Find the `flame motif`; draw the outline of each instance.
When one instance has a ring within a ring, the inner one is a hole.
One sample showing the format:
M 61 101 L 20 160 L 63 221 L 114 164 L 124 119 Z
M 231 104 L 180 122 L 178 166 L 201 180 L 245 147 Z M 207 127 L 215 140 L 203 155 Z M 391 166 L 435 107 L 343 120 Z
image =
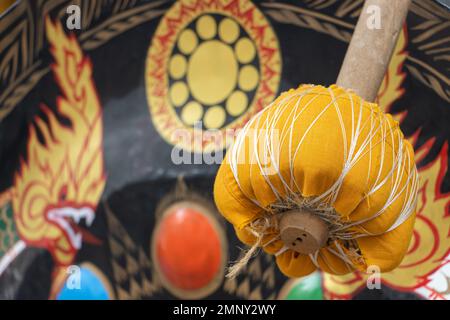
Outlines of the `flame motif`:
M 448 165 L 447 153 L 448 145 L 444 145 L 437 158 L 427 166 L 419 169 L 420 179 L 420 185 L 415 226 L 413 235 L 408 252 L 398 268 L 382 275 L 381 279 L 384 284 L 401 291 L 415 291 L 420 293 L 423 288 L 428 288 L 428 293 L 431 289 L 429 284 L 435 271 L 445 267 L 445 259 L 450 251 L 449 239 L 450 235 L 450 193 L 440 194 L 440 187 Z M 378 103 L 388 110 L 391 104 L 403 94 L 401 86 L 405 75 L 400 71 L 407 54 L 401 49 L 405 47 L 406 31 L 400 37 L 386 76 L 379 93 Z M 331 299 L 349 299 L 365 286 L 367 279 L 367 274 L 353 273 L 345 276 L 323 275 L 325 297 Z M 416 162 L 419 163 L 432 146 L 433 140 L 429 141 L 416 151 Z M 418 136 L 418 132 L 408 140 L 414 145 Z M 395 117 L 401 121 L 405 114 L 401 114 Z
M 55 60 L 52 69 L 62 94 L 57 100 L 57 112 L 71 121 L 71 126 L 66 126 L 60 123 L 53 112 L 46 105 L 41 107 L 48 121 L 41 118 L 35 118 L 35 126 L 30 125 L 27 149 L 27 160 L 21 159 L 20 169 L 15 175 L 12 193 L 12 202 L 15 220 L 20 237 L 28 245 L 46 248 L 50 251 L 56 264 L 60 266 L 69 265 L 73 260 L 77 251 L 81 245 L 81 234 L 77 225 L 81 219 L 85 219 L 86 224 L 90 225 L 94 217 L 94 213 L 105 184 L 102 144 L 102 113 L 100 104 L 92 78 L 92 66 L 90 60 L 84 56 L 74 36 L 67 37 L 59 23 L 52 23 L 48 17 L 46 23 L 46 33 L 51 46 L 51 52 Z M 39 140 L 38 130 L 45 142 Z
M 382 276 L 383 281 L 390 286 L 400 290 L 412 290 L 426 285 L 429 281 L 428 277 L 441 266 L 444 259 L 450 251 L 449 245 L 450 217 L 449 211 L 450 199 L 450 194 L 443 195 L 439 192 L 441 183 L 440 179 L 444 176 L 447 165 L 447 145 L 445 144 L 436 160 L 428 166 L 420 169 L 421 183 L 419 193 L 418 208 L 413 236 L 408 252 L 401 264 L 398 268 Z M 433 141 L 430 141 L 416 152 L 418 163 L 421 159 L 421 155 L 427 152 Z

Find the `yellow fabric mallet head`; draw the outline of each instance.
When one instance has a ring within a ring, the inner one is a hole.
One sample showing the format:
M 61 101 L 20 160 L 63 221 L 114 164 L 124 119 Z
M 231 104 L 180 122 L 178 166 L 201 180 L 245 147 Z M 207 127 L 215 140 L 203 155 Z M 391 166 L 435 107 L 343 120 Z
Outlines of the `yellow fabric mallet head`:
M 405 140 L 397 122 L 388 114 L 383 113 L 373 101 L 381 83 L 394 46 L 408 9 L 409 0 L 368 0 L 364 5 L 336 84 L 329 87 L 303 85 L 282 94 L 271 104 L 250 120 L 237 136 L 217 174 L 214 191 L 216 205 L 225 218 L 232 223 L 240 240 L 251 247 L 229 271 L 228 276 L 234 277 L 261 246 L 268 253 L 276 255 L 276 261 L 281 271 L 291 277 L 305 276 L 318 268 L 331 274 L 343 274 L 357 270 L 365 272 L 369 266 L 376 265 L 382 271 L 388 271 L 398 266 L 406 252 L 412 235 L 418 191 L 418 175 L 414 160 L 414 152 L 409 142 Z M 378 5 L 382 29 L 368 29 L 368 6 Z

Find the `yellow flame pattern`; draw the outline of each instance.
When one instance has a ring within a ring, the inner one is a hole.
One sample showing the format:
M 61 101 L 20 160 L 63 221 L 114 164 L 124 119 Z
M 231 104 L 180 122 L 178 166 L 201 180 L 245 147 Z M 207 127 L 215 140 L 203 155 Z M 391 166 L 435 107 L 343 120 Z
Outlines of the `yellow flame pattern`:
M 64 208 L 91 208 L 94 212 L 105 184 L 102 144 L 102 110 L 92 78 L 92 66 L 90 60 L 84 56 L 74 36 L 66 36 L 60 23 L 52 23 L 48 17 L 46 23 L 46 31 L 54 61 L 52 69 L 61 92 L 57 100 L 57 112 L 71 121 L 71 126 L 64 126 L 47 106 L 41 106 L 47 120 L 37 117 L 34 126 L 30 124 L 27 151 L 27 160 L 21 160 L 20 170 L 15 174 L 12 196 L 12 201 L 15 220 L 20 237 L 29 245 L 46 248 L 50 251 L 57 265 L 69 265 L 73 260 L 77 249 L 70 240 L 66 230 L 49 218 L 48 213 L 51 209 Z M 38 130 L 44 140 L 40 142 Z

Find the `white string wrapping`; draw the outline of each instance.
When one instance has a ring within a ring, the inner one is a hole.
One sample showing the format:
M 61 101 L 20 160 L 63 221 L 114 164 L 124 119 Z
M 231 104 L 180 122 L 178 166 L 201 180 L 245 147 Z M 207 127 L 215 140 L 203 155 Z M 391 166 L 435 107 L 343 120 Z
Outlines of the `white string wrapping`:
M 317 95 L 301 106 L 304 97 L 311 94 L 315 87 L 308 84 L 303 91 L 288 93 L 280 100 L 274 102 L 251 119 L 238 134 L 234 143 L 227 154 L 229 164 L 234 177 L 239 187 L 246 197 L 268 213 L 250 223 L 245 229 L 257 238 L 255 243 L 229 270 L 227 277 L 235 277 L 260 247 L 264 247 L 279 239 L 279 235 L 267 243 L 263 243 L 263 239 L 269 229 L 277 228 L 277 215 L 285 211 L 295 209 L 306 209 L 316 214 L 327 223 L 329 230 L 329 241 L 335 245 L 336 250 L 328 246 L 326 250 L 338 257 L 346 264 L 350 271 L 354 269 L 354 261 L 360 259 L 355 239 L 368 236 L 377 236 L 392 231 L 406 221 L 415 210 L 419 185 L 418 173 L 408 152 L 403 153 L 403 140 L 399 130 L 390 130 L 388 121 L 382 113 L 372 110 L 369 117 L 363 121 L 363 100 L 347 90 L 337 97 L 331 88 L 327 89 L 332 99 L 309 125 L 297 145 L 293 145 L 293 132 L 297 121 L 308 108 L 314 106 L 314 101 L 321 95 Z M 340 175 L 327 191 L 314 197 L 304 198 L 294 190 L 301 190 L 295 179 L 294 166 L 296 158 L 300 156 L 299 151 L 307 135 L 317 122 L 330 108 L 334 108 L 340 125 L 340 131 L 342 136 L 344 161 L 342 170 Z M 368 186 L 373 163 L 372 152 L 376 136 L 381 136 L 375 143 L 381 145 L 381 157 L 375 181 L 366 193 L 363 200 L 367 199 L 389 181 L 392 185 L 391 192 L 381 209 L 369 217 L 350 223 L 341 222 L 339 214 L 335 213 L 334 205 L 344 180 L 352 168 L 364 157 L 368 154 L 369 166 L 366 182 Z M 251 153 L 251 161 L 257 165 L 264 179 L 278 200 L 269 207 L 265 207 L 255 198 L 245 193 L 241 185 L 238 173 L 238 165 L 245 140 L 252 135 L 252 149 L 260 151 Z M 400 213 L 394 222 L 385 232 L 374 234 L 364 229 L 361 225 L 378 217 L 404 193 L 405 197 Z M 279 192 L 265 173 L 264 159 L 259 159 L 259 154 L 263 154 L 269 160 L 283 186 L 284 192 Z M 279 150 L 288 138 L 288 152 L 290 179 L 285 179 L 280 172 Z M 344 95 L 348 96 L 350 103 L 352 119 L 351 128 L 345 128 L 341 109 L 336 100 Z M 289 112 L 288 120 L 283 125 L 281 132 L 280 143 L 274 143 L 274 128 L 285 111 Z M 390 165 L 391 169 L 387 175 L 382 178 L 382 170 L 387 160 L 384 156 L 387 148 L 391 148 L 394 156 Z M 319 250 L 309 256 L 314 265 L 319 268 L 318 259 L 319 255 L 326 262 Z M 350 244 L 352 258 L 344 251 L 337 240 L 341 240 Z M 261 123 L 262 114 L 270 108 L 271 116 L 265 118 L 265 122 Z M 276 254 L 277 256 L 289 249 L 284 246 Z M 351 130 L 350 135 L 351 139 L 347 142 L 347 130 Z M 355 115 L 355 105 L 359 106 L 359 112 Z M 357 225 L 362 232 L 353 231 Z M 266 130 L 249 130 L 262 127 Z M 360 134 L 368 128 L 368 134 Z M 407 171 L 406 183 L 402 184 Z

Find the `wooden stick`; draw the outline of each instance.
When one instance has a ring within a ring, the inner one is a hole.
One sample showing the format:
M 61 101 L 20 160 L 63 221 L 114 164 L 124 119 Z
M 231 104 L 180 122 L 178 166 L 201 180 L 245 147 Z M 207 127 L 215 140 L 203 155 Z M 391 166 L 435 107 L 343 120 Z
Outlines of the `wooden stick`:
M 390 61 L 391 56 L 396 44 L 398 36 L 401 31 L 411 0 L 366 0 L 359 18 L 337 80 L 337 85 L 345 88 L 353 90 L 366 101 L 374 102 Z

